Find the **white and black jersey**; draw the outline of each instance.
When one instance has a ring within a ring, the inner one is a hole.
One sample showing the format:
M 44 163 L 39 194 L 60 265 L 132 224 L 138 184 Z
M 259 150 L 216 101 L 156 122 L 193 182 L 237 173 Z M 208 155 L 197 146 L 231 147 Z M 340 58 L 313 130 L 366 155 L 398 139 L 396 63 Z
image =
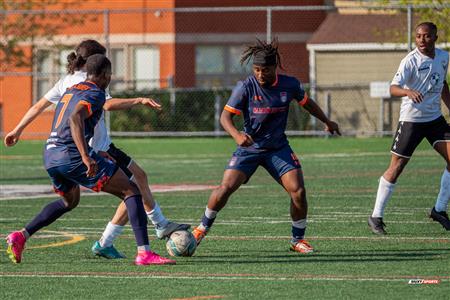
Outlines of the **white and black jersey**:
M 390 85 L 397 85 L 405 89 L 414 90 L 420 92 L 424 97 L 422 103 L 415 103 L 407 97 L 403 97 L 401 107 L 399 121 L 416 122 L 429 122 L 441 117 L 441 94 L 444 82 L 448 71 L 449 57 L 449 53 L 440 49 L 435 49 L 435 57 L 431 58 L 423 54 L 416 48 L 407 55 L 401 62 L 399 68 Z

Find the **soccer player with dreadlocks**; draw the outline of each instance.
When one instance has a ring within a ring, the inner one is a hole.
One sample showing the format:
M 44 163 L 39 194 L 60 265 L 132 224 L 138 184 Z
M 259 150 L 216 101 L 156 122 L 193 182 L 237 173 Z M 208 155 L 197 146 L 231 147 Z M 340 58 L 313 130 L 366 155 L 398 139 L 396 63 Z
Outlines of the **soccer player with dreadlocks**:
M 198 245 L 211 228 L 218 212 L 225 206 L 232 193 L 249 180 L 252 175 L 261 164 L 270 174 L 288 193 L 291 199 L 290 208 L 292 223 L 292 239 L 290 243 L 290 250 L 302 253 L 308 253 L 313 252 L 313 247 L 304 239 L 307 216 L 307 202 L 303 176 L 299 160 L 289 145 L 285 132 L 290 101 L 294 100 L 312 115 L 320 120 L 326 125 L 325 130 L 331 133 L 340 134 L 338 126 L 335 122 L 329 120 L 318 105 L 308 97 L 301 84 L 296 78 L 290 76 L 278 74 L 277 68 L 283 69 L 276 39 L 269 43 L 257 40 L 256 44 L 246 48 L 241 59 L 241 65 L 252 60 L 253 75 L 238 83 L 234 89 L 221 115 L 220 121 L 223 127 L 233 138 L 238 146 L 231 158 L 224 173 L 221 185 L 211 193 L 205 212 L 199 226 L 194 229 L 193 233 Z M 242 115 L 244 119 L 244 131 L 239 131 L 235 126 L 233 119 L 234 115 Z

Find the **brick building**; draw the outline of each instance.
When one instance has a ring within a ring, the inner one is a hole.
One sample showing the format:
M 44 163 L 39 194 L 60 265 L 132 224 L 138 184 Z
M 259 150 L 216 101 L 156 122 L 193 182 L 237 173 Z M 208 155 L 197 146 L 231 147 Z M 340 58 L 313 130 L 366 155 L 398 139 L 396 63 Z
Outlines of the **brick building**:
M 319 0 L 296 1 L 292 0 L 268 0 L 264 1 L 250 0 L 177 0 L 139 1 L 87 0 L 80 3 L 75 9 L 69 6 L 69 11 L 60 11 L 61 7 L 57 5 L 48 8 L 48 18 L 54 18 L 56 22 L 62 22 L 61 14 L 83 16 L 84 22 L 64 27 L 54 38 L 59 44 L 67 47 L 55 47 L 47 41 L 38 39 L 32 43 L 24 43 L 23 46 L 33 62 L 30 67 L 8 70 L 0 76 L 0 131 L 7 132 L 14 127 L 29 107 L 47 91 L 65 71 L 65 58 L 74 46 L 84 39 L 91 38 L 96 39 L 107 46 L 113 65 L 113 80 L 111 84 L 111 93 L 126 89 L 141 90 L 171 86 L 178 87 L 204 87 L 233 85 L 236 80 L 245 76 L 246 70 L 239 65 L 239 56 L 244 45 L 255 42 L 255 37 L 265 40 L 268 32 L 279 39 L 284 65 L 288 73 L 296 76 L 304 82 L 309 80 L 309 66 L 306 42 L 326 17 L 326 11 L 278 10 L 269 11 L 261 6 L 274 6 L 281 7 L 290 6 L 325 5 L 333 1 Z M 50 128 L 53 111 L 49 110 L 32 123 L 24 134 L 23 138 L 45 138 Z

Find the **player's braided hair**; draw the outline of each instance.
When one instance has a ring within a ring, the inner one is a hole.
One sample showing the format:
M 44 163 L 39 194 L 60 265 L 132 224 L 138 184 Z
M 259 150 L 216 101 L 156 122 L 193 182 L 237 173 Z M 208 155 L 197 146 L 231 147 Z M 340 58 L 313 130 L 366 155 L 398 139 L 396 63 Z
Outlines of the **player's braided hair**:
M 85 40 L 78 45 L 74 52 L 71 52 L 67 57 L 67 72 L 70 74 L 74 74 L 74 72 L 81 69 L 85 64 L 88 57 L 94 54 L 106 54 L 106 48 L 96 41 L 94 40 Z
M 274 38 L 271 43 L 269 43 L 262 41 L 257 38 L 257 42 L 255 44 L 247 46 L 242 55 L 240 60 L 241 66 L 245 63 L 249 64 L 249 61 L 257 55 L 263 55 L 268 57 L 271 56 L 275 56 L 275 63 L 277 67 L 284 69 L 281 62 L 281 57 L 278 51 L 278 39 Z

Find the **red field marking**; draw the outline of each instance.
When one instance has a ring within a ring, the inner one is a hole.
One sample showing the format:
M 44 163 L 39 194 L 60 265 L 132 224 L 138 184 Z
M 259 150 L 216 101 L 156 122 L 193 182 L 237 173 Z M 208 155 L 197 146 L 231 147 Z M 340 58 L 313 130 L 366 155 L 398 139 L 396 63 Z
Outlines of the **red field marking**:
M 34 185 L 14 184 L 12 185 L 2 185 L 2 188 L 0 192 L 0 200 L 7 200 L 25 198 L 27 199 L 32 198 L 47 197 L 56 195 L 51 185 Z M 152 191 L 157 193 L 161 192 L 194 191 L 198 191 L 211 190 L 217 186 L 211 185 L 189 184 L 156 184 L 150 186 Z M 81 186 L 81 190 L 84 195 L 93 195 L 106 194 L 104 193 L 96 193 Z

